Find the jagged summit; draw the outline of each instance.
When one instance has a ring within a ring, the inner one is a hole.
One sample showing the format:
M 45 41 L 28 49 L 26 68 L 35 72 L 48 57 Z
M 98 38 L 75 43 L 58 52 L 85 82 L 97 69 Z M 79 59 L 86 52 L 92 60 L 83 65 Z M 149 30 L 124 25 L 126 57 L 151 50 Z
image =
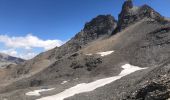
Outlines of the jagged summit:
M 157 12 L 149 6 L 145 4 L 145 5 L 139 7 L 133 6 L 133 4 L 132 0 L 128 0 L 126 1 L 125 1 L 122 7 L 122 10 L 120 14 L 119 13 L 118 22 L 118 30 L 120 31 L 125 28 L 129 25 L 144 18 L 150 18 L 155 20 L 156 21 L 160 22 L 164 21 L 164 17 L 162 16 Z
M 94 38 L 96 38 L 102 35 L 110 35 L 111 33 L 115 28 L 117 24 L 117 22 L 113 16 L 109 15 L 101 15 L 97 16 L 98 17 L 92 19 L 91 21 L 86 23 L 82 32 L 85 34 L 80 34 L 88 37 L 92 35 L 93 35 Z
M 114 17 L 110 15 L 100 15 L 98 16 L 90 21 L 91 22 L 86 23 L 83 30 L 86 32 L 90 32 L 91 30 L 91 33 L 97 33 L 98 35 L 105 34 L 110 34 L 110 31 L 111 31 L 113 30 L 116 25 L 116 21 Z M 109 31 L 108 32 L 108 29 L 111 30 Z M 106 30 L 101 30 L 104 29 Z M 101 32 L 102 31 L 104 32 Z
M 132 0 L 126 0 L 123 5 L 122 8 L 122 10 L 127 11 L 132 8 L 133 8 L 133 4 Z
M 101 36 L 106 35 L 111 35 L 112 31 L 116 28 L 117 24 L 117 22 L 113 16 L 109 15 L 101 15 L 97 16 L 98 17 L 92 19 L 91 21 L 86 23 L 83 30 L 78 34 L 76 35 L 74 39 L 78 39 L 81 43 L 82 41 L 84 45 L 85 44 L 90 41 L 98 38 Z

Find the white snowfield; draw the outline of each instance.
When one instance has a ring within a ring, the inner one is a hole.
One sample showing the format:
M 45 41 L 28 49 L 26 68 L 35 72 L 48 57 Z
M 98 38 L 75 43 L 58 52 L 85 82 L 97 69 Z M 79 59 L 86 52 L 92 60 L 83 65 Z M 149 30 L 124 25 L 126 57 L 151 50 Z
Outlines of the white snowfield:
M 43 97 L 39 99 L 36 100 L 65 100 L 63 99 L 76 95 L 74 94 L 78 94 L 92 91 L 98 88 L 108 84 L 117 80 L 127 75 L 139 70 L 145 69 L 147 68 L 142 68 L 128 64 L 126 64 L 122 66 L 123 69 L 119 75 L 112 77 L 101 79 L 95 81 L 90 83 L 82 83 L 77 85 L 65 90 L 62 92 L 55 95 L 44 97 Z
M 109 55 L 115 51 L 108 51 L 104 52 L 101 52 L 95 53 L 101 55 L 102 57 L 105 56 Z M 89 53 L 91 54 L 85 54 L 89 56 L 93 55 L 94 54 Z
M 41 95 L 40 92 L 44 92 L 54 90 L 56 88 L 52 88 L 48 89 L 43 89 L 31 91 L 26 93 L 25 95 L 30 96 L 40 96 Z

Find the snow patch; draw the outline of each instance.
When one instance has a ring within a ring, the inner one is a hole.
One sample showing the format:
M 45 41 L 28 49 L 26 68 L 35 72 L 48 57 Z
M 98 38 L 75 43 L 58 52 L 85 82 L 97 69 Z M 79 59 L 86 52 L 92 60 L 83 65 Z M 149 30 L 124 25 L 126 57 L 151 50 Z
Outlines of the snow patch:
M 64 84 L 68 82 L 69 81 L 64 81 L 60 84 Z
M 100 55 L 103 56 L 101 57 L 106 56 L 114 52 L 115 51 L 108 51 L 104 52 L 101 52 L 95 53 Z M 89 56 L 94 55 L 90 53 L 88 53 L 90 54 L 85 54 Z
M 127 75 L 139 70 L 145 69 L 147 68 L 142 68 L 128 64 L 126 64 L 122 66 L 123 69 L 119 75 L 107 78 L 97 80 L 93 82 L 89 83 L 82 83 L 77 85 L 65 90 L 62 92 L 55 95 L 44 97 L 43 97 L 39 99 L 36 100 L 65 100 L 63 99 L 76 95 L 74 94 L 78 94 L 92 91 L 98 88 L 113 82 Z
M 108 51 L 104 52 L 101 52 L 95 53 L 101 55 L 102 57 L 105 56 L 109 55 L 115 51 Z
M 78 78 L 77 78 L 73 80 L 78 80 Z
M 39 93 L 44 92 L 54 90 L 56 88 L 52 88 L 48 89 L 43 89 L 31 91 L 26 93 L 25 95 L 30 96 L 40 96 L 41 94 Z

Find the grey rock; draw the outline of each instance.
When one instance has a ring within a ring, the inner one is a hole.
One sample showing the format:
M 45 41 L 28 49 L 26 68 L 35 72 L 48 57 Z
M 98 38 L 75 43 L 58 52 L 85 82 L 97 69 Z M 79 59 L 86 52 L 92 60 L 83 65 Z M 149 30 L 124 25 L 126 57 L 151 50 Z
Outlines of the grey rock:
M 119 14 L 118 23 L 117 31 L 122 31 L 120 30 L 124 29 L 130 25 L 142 19 L 147 17 L 148 18 L 154 19 L 154 21 L 156 21 L 164 23 L 166 22 L 163 16 L 162 16 L 157 12 L 149 6 L 148 5 L 144 5 L 140 7 L 137 7 L 133 6 L 133 4 L 132 0 L 127 0 L 127 2 L 126 0 L 124 4 L 123 4 L 121 13 Z

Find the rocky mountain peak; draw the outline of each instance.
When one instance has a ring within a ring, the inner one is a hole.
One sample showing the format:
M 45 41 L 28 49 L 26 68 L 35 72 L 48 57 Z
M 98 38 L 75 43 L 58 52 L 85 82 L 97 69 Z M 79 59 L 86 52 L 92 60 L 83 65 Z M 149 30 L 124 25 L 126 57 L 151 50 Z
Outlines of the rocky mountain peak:
M 91 22 L 87 22 L 84 27 L 83 31 L 88 33 L 89 34 L 97 33 L 95 34 L 98 35 L 110 34 L 116 26 L 116 21 L 113 16 L 109 15 L 100 15 L 98 16 L 90 21 Z
M 122 8 L 123 11 L 127 11 L 132 8 L 133 8 L 133 4 L 132 0 L 126 0 L 123 5 Z
M 156 21 L 160 22 L 164 21 L 164 17 L 163 17 L 157 12 L 149 6 L 145 4 L 145 5 L 139 7 L 133 6 L 133 4 L 132 0 L 128 0 L 126 1 L 125 1 L 122 7 L 122 10 L 120 14 L 119 13 L 118 22 L 118 30 L 120 31 L 125 28 L 129 26 L 129 25 L 134 23 L 135 22 L 140 20 L 144 18 L 150 18 L 155 20 Z
M 98 38 L 104 35 L 111 35 L 111 34 L 116 27 L 117 26 L 117 22 L 113 16 L 109 15 L 100 15 L 85 24 L 84 29 L 76 35 L 73 39 L 77 41 L 81 42 L 81 44 L 85 44 L 88 43 L 88 42 Z

